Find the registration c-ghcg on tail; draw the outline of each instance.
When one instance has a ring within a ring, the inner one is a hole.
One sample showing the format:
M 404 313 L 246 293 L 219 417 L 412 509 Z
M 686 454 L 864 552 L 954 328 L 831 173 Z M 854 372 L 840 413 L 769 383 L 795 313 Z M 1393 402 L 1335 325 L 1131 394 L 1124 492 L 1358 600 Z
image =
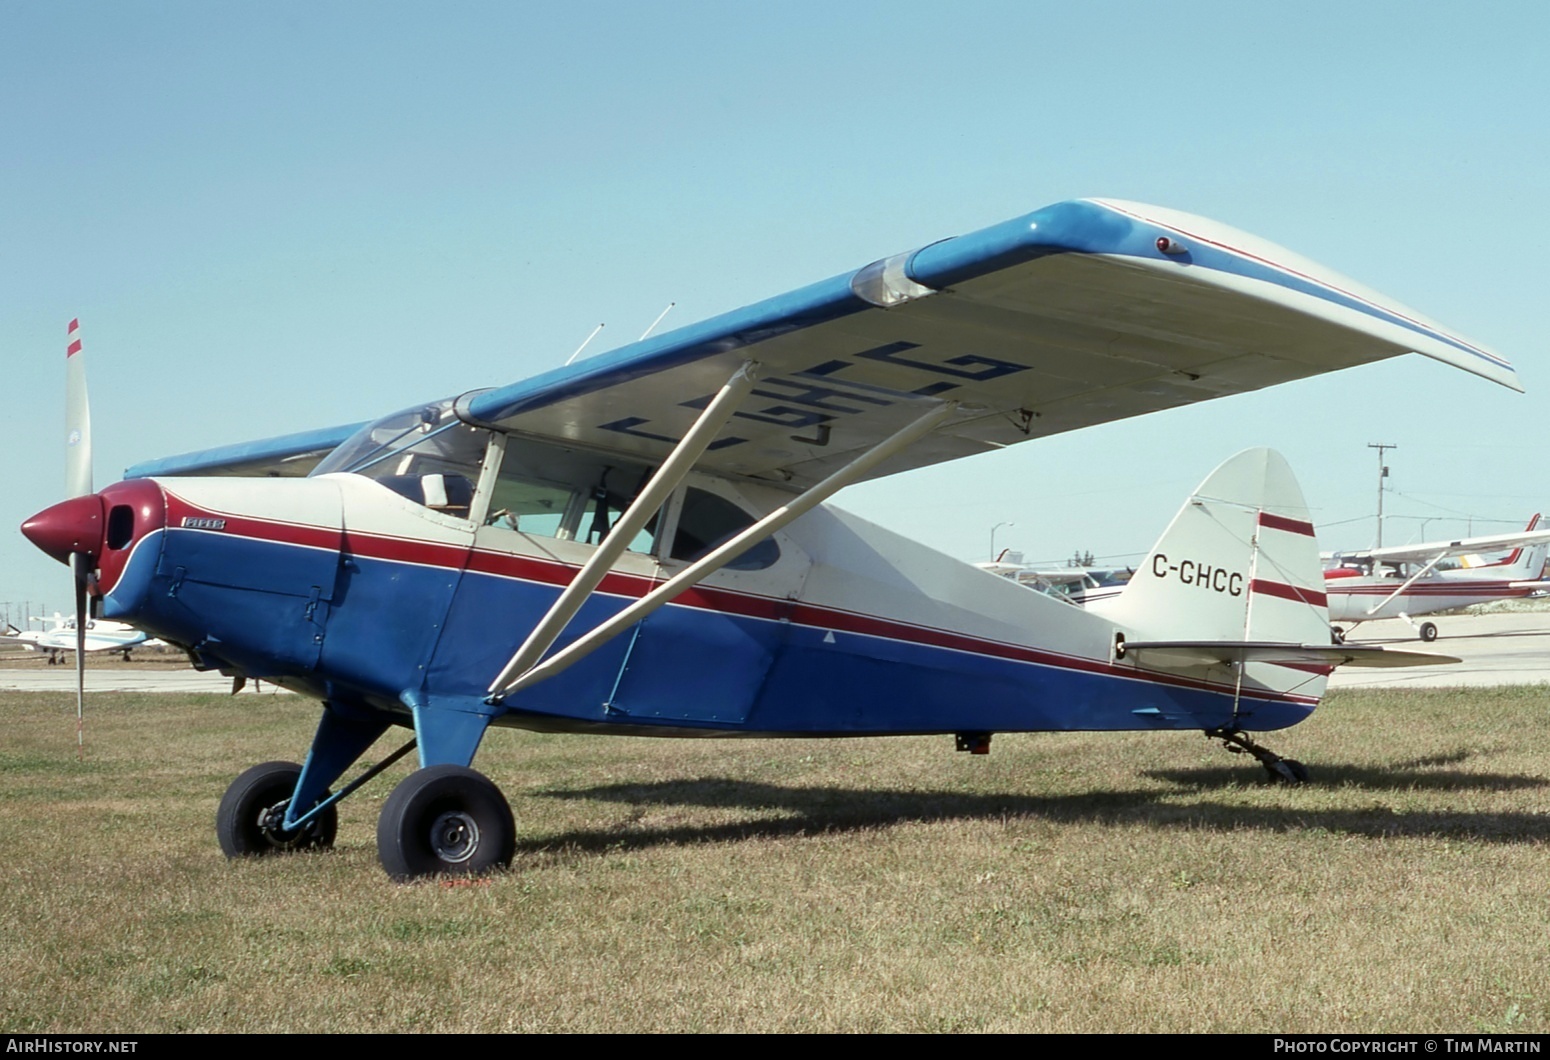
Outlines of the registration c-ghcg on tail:
M 430 402 L 379 420 L 149 462 L 97 493 L 76 444 L 70 499 L 27 521 L 25 533 L 71 567 L 97 613 L 186 648 L 199 666 L 278 683 L 324 704 L 306 764 L 266 763 L 236 779 L 217 812 L 220 845 L 234 857 L 331 843 L 338 801 L 385 764 L 340 787 L 347 770 L 391 727 L 411 728 L 420 766 L 391 793 L 378 820 L 379 857 L 394 878 L 503 866 L 515 849 L 512 814 L 497 787 L 469 767 L 489 726 L 638 735 L 807 736 L 954 734 L 961 749 L 986 750 L 993 732 L 1061 730 L 1201 729 L 1255 754 L 1277 776 L 1305 775 L 1247 736 L 1296 724 L 1313 711 L 1335 664 L 1405 664 L 1415 654 L 1332 644 L 1317 546 L 1301 492 L 1280 456 L 1255 449 L 1228 460 L 1200 486 L 1121 595 L 1085 612 L 949 557 L 822 503 L 848 483 L 1415 351 L 1517 389 L 1513 368 L 1497 354 L 1284 249 L 1202 218 L 1135 203 L 1081 199 L 901 254 L 754 305 L 507 386 Z M 72 419 L 85 416 L 84 380 L 72 365 Z

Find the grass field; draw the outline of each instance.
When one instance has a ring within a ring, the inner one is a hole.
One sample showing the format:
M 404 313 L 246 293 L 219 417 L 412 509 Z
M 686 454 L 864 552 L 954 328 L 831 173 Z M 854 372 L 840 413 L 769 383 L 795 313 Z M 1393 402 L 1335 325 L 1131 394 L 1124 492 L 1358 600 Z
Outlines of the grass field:
M 226 863 L 213 839 L 213 811 L 230 778 L 257 761 L 303 755 L 316 711 L 295 697 L 93 696 L 86 758 L 76 762 L 72 697 L 0 693 L 0 850 L 0 1030 L 13 1032 L 296 1031 L 1550 1031 L 1550 688 L 1475 691 L 1335 694 L 1308 723 L 1266 741 L 1310 765 L 1318 784 L 1296 788 L 1266 785 L 1260 767 L 1193 734 L 999 736 L 990 757 L 953 754 L 951 738 L 830 741 L 666 741 L 493 732 L 476 764 L 509 794 L 521 833 L 514 871 L 474 885 L 391 885 L 375 863 L 375 816 L 403 764 L 343 804 L 337 847 L 326 853 Z

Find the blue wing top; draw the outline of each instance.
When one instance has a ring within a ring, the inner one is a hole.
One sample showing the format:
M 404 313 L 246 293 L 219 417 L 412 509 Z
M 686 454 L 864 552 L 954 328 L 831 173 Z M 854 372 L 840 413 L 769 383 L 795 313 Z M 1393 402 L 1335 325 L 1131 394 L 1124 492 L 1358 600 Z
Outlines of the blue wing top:
M 759 363 L 760 382 L 701 462 L 710 469 L 803 485 L 817 480 L 937 402 L 957 400 L 961 414 L 876 472 L 885 474 L 1073 429 L 1253 389 L 1414 351 L 1521 390 L 1508 361 L 1378 294 L 1273 244 L 1209 220 L 1167 209 L 1111 200 L 1064 202 L 979 231 L 929 245 L 714 318 L 504 387 L 463 396 L 457 407 L 469 422 L 651 461 L 660 459 L 729 376 L 746 360 Z M 298 468 L 345 427 L 138 465 L 129 474 L 275 472 L 278 458 Z
M 160 476 L 220 475 L 259 477 L 305 477 L 322 458 L 367 424 L 356 423 L 198 451 L 134 465 L 125 472 L 125 478 Z

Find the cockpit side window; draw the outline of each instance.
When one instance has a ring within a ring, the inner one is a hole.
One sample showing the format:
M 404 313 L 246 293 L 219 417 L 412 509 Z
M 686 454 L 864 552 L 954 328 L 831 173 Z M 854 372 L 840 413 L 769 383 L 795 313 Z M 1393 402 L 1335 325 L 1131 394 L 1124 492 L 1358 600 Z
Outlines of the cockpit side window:
M 653 468 L 509 434 L 500 468 L 491 485 L 485 525 L 534 537 L 548 537 L 596 546 L 609 537 L 629 506 L 649 482 Z M 627 547 L 629 551 L 691 562 L 700 558 L 757 520 L 732 500 L 708 489 L 688 486 L 651 517 Z M 761 570 L 774 565 L 780 557 L 780 546 L 772 539 L 765 539 L 728 565 L 729 570 Z M 657 537 L 664 524 L 672 535 L 671 548 Z
M 536 537 L 550 537 L 595 545 L 607 537 L 649 476 L 649 469 L 606 462 L 603 458 L 514 438 L 508 440 L 505 457 L 493 486 L 486 524 Z M 657 519 L 655 515 L 627 546 L 631 552 L 652 553 Z
M 536 481 L 528 481 L 502 475 L 497 478 L 491 498 L 490 509 L 486 524 L 519 531 L 533 536 L 568 537 L 566 519 L 575 498 L 575 492 L 567 488 Z

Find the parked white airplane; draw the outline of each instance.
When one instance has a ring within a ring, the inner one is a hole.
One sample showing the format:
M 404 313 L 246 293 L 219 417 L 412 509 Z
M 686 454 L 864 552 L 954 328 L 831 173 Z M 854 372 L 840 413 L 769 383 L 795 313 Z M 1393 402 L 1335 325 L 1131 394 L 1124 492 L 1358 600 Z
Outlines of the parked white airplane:
M 1038 567 L 1023 563 L 1019 553 L 1008 553 L 994 562 L 975 564 L 980 568 L 1073 604 L 1082 605 L 1119 595 L 1135 572 L 1131 567 Z
M 77 650 L 76 619 L 56 613 L 52 619 L 37 619 L 48 624 L 48 629 L 23 631 L 11 625 L 5 640 L 21 644 L 29 650 L 49 652 L 49 664 L 58 663 L 63 652 Z M 105 651 L 117 651 L 128 661 L 132 648 L 153 644 L 145 633 L 123 623 L 98 619 L 88 621 L 85 633 L 85 648 L 86 652 Z
M 1431 642 L 1439 636 L 1436 625 L 1429 621 L 1417 624 L 1412 617 L 1496 600 L 1543 595 L 1550 587 L 1550 581 L 1543 580 L 1550 530 L 1536 530 L 1540 517 L 1537 513 L 1522 532 L 1367 550 L 1326 554 L 1325 588 L 1331 621 L 1347 624 L 1333 627 L 1337 642 L 1359 623 L 1398 616 L 1412 626 L 1422 641 Z M 1512 549 L 1511 553 L 1494 563 L 1444 568 L 1444 560 Z

